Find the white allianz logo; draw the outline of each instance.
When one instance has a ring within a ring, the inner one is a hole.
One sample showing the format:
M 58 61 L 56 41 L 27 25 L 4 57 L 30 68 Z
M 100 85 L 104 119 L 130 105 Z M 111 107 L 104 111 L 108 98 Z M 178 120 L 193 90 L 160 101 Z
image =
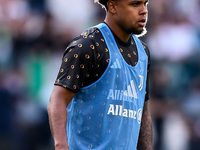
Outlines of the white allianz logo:
M 123 108 L 125 107 L 122 105 L 118 105 L 110 104 L 107 114 L 108 115 L 118 116 L 130 118 L 135 119 L 137 119 L 138 124 L 142 123 L 141 122 L 142 114 L 142 109 L 140 108 L 139 107 L 138 111 L 137 111 L 130 109 Z
M 127 90 L 124 91 L 124 95 L 126 96 L 133 97 L 133 98 L 138 99 L 138 96 L 136 90 L 135 84 L 133 80 L 131 80 L 130 83 L 131 84 L 127 86 Z M 140 92 L 142 90 L 144 81 L 144 77 L 140 75 L 139 74 L 140 80 L 140 85 L 138 87 Z
M 119 62 L 118 57 L 110 67 L 111 68 L 117 68 L 121 69 L 121 66 Z

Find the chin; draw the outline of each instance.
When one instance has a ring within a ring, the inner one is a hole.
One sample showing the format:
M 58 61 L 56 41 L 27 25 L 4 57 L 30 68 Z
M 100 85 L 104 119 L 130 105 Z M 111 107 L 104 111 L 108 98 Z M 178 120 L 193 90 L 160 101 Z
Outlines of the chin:
M 141 30 L 139 30 L 135 28 L 130 28 L 128 31 L 128 33 L 133 34 L 137 37 L 139 37 L 144 36 L 147 32 L 146 28 L 145 27 Z
M 147 29 L 144 27 L 142 31 L 138 34 L 135 34 L 136 37 L 140 37 L 144 36 L 147 32 Z

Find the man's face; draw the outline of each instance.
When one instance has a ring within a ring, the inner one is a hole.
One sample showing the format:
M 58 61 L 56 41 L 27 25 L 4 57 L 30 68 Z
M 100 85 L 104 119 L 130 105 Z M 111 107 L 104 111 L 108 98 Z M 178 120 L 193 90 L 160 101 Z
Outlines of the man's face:
M 145 29 L 147 18 L 147 12 L 148 14 L 147 8 L 148 0 L 114 0 L 116 3 L 116 22 L 118 25 L 119 26 L 128 33 L 139 34 L 141 34 Z

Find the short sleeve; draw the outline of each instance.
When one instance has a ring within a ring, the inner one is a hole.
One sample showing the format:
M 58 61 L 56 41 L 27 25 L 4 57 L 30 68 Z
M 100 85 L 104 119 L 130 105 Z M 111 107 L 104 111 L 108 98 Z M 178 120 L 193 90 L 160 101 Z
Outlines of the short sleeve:
M 62 63 L 56 80 L 55 85 L 60 85 L 73 91 L 76 92 L 83 86 L 84 86 L 84 80 L 85 82 L 86 78 L 89 78 L 92 73 L 94 69 L 96 55 L 95 48 L 93 41 L 85 36 L 81 38 L 75 39 L 72 42 L 67 48 L 64 54 L 62 59 Z

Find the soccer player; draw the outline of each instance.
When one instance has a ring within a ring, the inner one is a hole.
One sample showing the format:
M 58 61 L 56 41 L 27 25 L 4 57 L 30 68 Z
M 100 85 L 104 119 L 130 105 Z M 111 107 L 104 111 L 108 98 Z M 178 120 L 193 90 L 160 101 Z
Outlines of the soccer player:
M 107 9 L 106 16 L 104 22 L 87 29 L 79 36 L 74 39 L 68 46 L 63 54 L 62 63 L 52 92 L 50 98 L 48 106 L 49 121 L 55 145 L 55 150 L 87 150 L 91 149 L 100 150 L 153 150 L 152 133 L 152 122 L 149 108 L 148 87 L 149 52 L 147 46 L 138 39 L 135 35 L 139 36 L 146 33 L 145 27 L 147 19 L 147 8 L 148 0 L 94 0 Z

